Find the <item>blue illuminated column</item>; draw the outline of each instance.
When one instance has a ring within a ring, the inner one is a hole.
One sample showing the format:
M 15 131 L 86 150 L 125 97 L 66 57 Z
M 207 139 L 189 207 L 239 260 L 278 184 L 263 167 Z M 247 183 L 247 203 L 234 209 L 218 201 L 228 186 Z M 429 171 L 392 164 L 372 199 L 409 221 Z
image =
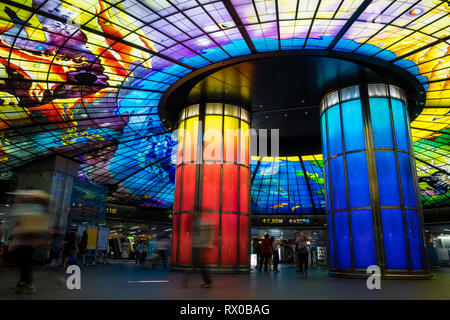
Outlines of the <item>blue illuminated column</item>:
M 423 221 L 410 130 L 406 96 L 402 89 L 392 85 L 378 84 L 362 84 L 334 91 L 326 95 L 321 102 L 321 129 L 326 185 L 330 254 L 330 275 L 363 275 L 369 265 L 378 265 L 385 277 L 428 277 L 430 273 L 426 256 L 423 232 Z

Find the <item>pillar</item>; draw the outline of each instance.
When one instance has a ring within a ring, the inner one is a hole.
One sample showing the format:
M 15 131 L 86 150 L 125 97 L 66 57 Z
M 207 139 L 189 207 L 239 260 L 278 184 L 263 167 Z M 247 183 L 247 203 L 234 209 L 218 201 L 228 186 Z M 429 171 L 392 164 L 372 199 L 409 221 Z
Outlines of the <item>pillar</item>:
M 171 266 L 172 270 L 191 271 L 197 266 L 217 272 L 249 272 L 250 267 L 249 263 L 250 193 L 249 140 L 249 113 L 241 107 L 223 103 L 202 103 L 187 107 L 181 111 L 178 128 L 178 142 L 173 215 Z M 210 248 L 196 249 L 197 234 L 193 230 L 205 220 L 214 225 L 214 245 Z
M 380 84 L 361 84 L 334 91 L 326 95 L 320 103 L 321 129 L 327 197 L 326 201 L 328 221 L 330 250 L 330 275 L 353 276 L 367 275 L 366 268 L 371 265 L 378 265 L 384 277 L 408 277 L 425 278 L 430 276 L 425 250 L 423 219 L 410 130 L 406 96 L 402 89 L 392 85 Z
M 56 155 L 39 160 L 29 164 L 17 170 L 18 174 L 17 190 L 41 190 L 53 195 L 53 200 L 50 204 L 49 210 L 50 218 L 50 223 L 52 227 L 60 227 L 64 230 L 66 228 L 69 218 L 70 203 L 72 195 L 73 181 L 77 179 L 80 163 L 76 161 Z

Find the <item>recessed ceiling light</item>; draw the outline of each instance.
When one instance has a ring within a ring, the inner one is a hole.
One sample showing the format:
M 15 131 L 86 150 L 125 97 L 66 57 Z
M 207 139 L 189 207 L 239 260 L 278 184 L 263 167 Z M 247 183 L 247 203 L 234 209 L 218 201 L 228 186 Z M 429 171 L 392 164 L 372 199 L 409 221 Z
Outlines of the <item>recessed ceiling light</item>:
M 284 117 L 288 117 L 288 114 L 286 113 L 285 112 Z
M 308 112 L 306 110 L 305 115 L 308 115 Z
M 209 39 L 205 38 L 201 38 L 196 41 L 199 45 L 206 46 L 212 43 L 211 42 Z
M 267 115 L 264 117 L 267 119 L 270 117 Z

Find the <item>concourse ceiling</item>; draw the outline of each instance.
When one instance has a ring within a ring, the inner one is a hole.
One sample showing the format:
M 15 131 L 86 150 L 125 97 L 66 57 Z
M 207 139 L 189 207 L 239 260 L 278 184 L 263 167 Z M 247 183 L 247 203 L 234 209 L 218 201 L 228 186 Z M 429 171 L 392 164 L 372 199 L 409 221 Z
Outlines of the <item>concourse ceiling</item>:
M 450 206 L 449 151 L 450 69 L 450 8 L 447 1 L 333 0 L 87 0 L 2 0 L 0 6 L 0 172 L 5 174 L 36 160 L 54 154 L 64 155 L 82 163 L 79 173 L 81 179 L 110 187 L 110 202 L 160 208 L 171 208 L 173 202 L 175 167 L 170 156 L 177 143 L 171 137 L 172 128 L 161 121 L 158 108 L 162 96 L 172 85 L 200 69 L 239 57 L 282 51 L 347 53 L 395 68 L 401 68 L 417 80 L 426 96 L 423 108 L 411 124 L 423 207 Z M 320 154 L 285 158 L 252 160 L 252 208 L 255 213 L 280 213 L 279 208 L 287 208 L 289 213 L 321 212 L 324 207 L 323 192 L 323 166 Z M 283 170 L 270 171 L 266 163 L 281 162 Z M 284 180 L 292 189 L 284 193 Z M 272 200 L 263 200 L 264 191 Z

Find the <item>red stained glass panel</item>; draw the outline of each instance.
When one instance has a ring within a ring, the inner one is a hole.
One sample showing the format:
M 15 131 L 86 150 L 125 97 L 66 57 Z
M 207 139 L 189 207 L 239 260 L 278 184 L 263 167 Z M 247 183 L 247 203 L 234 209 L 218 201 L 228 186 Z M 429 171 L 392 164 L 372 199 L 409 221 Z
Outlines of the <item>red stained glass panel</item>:
M 222 207 L 224 211 L 230 211 L 237 212 L 237 190 L 238 182 L 237 184 L 238 178 L 238 166 L 233 164 L 223 164 L 223 196 Z

